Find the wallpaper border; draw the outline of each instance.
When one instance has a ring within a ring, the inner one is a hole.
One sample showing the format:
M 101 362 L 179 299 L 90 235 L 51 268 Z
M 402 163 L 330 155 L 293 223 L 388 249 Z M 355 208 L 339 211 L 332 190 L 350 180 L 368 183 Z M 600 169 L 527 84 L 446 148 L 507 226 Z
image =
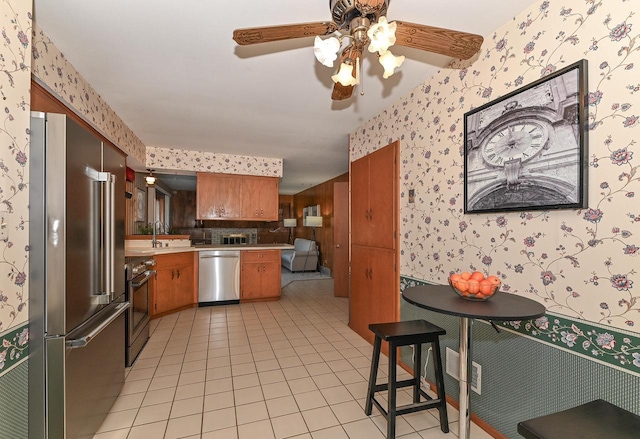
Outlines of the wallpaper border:
M 2 339 L 2 346 L 0 349 L 0 377 L 4 375 L 28 358 L 29 350 L 29 332 L 28 323 L 26 322 L 21 325 L 12 328 L 0 334 L 0 339 Z
M 502 322 L 495 322 L 505 329 L 568 352 L 615 368 L 640 377 L 640 337 L 631 333 L 618 329 L 557 315 L 552 313 L 547 313 L 546 315 L 534 320 Z M 409 287 L 436 284 L 402 275 L 400 275 L 400 293 Z

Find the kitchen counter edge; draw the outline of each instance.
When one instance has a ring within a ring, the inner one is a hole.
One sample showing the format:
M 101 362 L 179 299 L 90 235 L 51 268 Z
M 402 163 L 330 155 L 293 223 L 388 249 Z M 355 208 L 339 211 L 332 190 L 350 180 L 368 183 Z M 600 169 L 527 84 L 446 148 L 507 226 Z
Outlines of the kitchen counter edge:
M 147 249 L 133 248 L 125 250 L 125 256 L 129 257 L 142 256 L 153 256 L 161 254 L 166 254 L 188 252 L 197 252 L 211 250 L 225 250 L 229 251 L 246 250 L 283 250 L 294 249 L 294 246 L 289 244 L 251 244 L 247 245 L 202 245 L 186 247 L 167 247 L 151 249 Z

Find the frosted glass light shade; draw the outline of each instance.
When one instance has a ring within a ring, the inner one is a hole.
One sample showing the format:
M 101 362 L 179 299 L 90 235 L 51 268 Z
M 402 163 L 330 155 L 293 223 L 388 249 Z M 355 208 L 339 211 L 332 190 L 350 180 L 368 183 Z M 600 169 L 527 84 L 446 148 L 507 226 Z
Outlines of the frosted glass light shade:
M 379 60 L 380 63 L 384 68 L 383 78 L 387 79 L 394 74 L 396 68 L 401 66 L 405 59 L 405 56 L 401 56 L 397 57 L 392 54 L 391 51 L 387 51 L 382 55 L 380 55 Z
M 395 34 L 397 26 L 395 22 L 388 23 L 386 17 L 380 16 L 378 22 L 371 25 L 367 32 L 370 42 L 368 49 L 371 53 L 377 52 L 381 55 L 385 54 L 389 48 L 395 44 L 396 40 Z
M 297 219 L 293 218 L 294 219 L 284 219 L 284 227 L 296 227 L 297 225 Z
M 353 70 L 354 66 L 350 64 L 345 63 L 341 63 L 339 70 L 337 74 L 331 77 L 334 83 L 339 83 L 345 86 L 353 86 L 357 84 L 357 79 L 353 77 Z
M 323 217 L 321 216 L 307 216 L 305 222 L 306 222 L 305 226 L 310 227 L 322 227 L 323 225 Z
M 328 67 L 333 67 L 334 62 L 337 58 L 341 45 L 339 40 L 335 37 L 331 37 L 323 40 L 318 36 L 316 36 L 314 42 L 314 54 L 317 60 L 324 65 Z

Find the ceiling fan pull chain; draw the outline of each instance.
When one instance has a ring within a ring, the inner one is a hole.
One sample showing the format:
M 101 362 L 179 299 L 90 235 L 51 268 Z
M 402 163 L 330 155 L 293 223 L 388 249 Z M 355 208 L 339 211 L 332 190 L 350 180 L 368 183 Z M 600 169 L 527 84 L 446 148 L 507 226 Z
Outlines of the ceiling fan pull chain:
M 357 61 L 358 61 L 357 68 L 357 76 L 359 77 L 360 85 L 360 95 L 363 96 L 364 96 L 365 92 L 364 91 L 364 82 L 363 77 L 360 77 L 360 71 L 361 69 L 360 64 L 364 62 L 364 59 L 362 59 L 358 58 Z

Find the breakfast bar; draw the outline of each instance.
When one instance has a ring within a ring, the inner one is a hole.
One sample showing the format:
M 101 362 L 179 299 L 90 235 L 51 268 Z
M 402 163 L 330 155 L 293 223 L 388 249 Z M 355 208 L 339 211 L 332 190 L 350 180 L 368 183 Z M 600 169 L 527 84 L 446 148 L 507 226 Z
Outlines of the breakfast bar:
M 460 332 L 459 337 L 459 369 L 460 373 L 459 390 L 459 410 L 461 417 L 459 424 L 458 439 L 468 439 L 470 435 L 470 412 L 469 407 L 472 364 L 472 335 L 473 319 L 479 319 L 491 321 L 504 321 L 527 320 L 543 316 L 546 310 L 543 305 L 533 300 L 517 295 L 497 291 L 490 300 L 482 301 L 473 301 L 462 298 L 448 285 L 426 285 L 407 288 L 402 294 L 403 299 L 412 304 L 421 308 L 436 312 L 459 317 Z

